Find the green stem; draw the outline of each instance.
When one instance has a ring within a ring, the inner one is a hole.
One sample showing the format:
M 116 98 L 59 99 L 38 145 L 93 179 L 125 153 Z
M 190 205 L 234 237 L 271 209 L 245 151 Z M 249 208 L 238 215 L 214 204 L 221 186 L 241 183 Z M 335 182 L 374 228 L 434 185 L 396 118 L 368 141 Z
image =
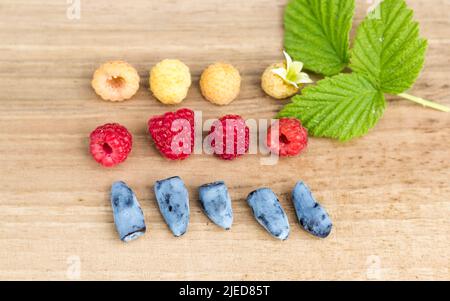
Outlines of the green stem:
M 402 93 L 403 94 L 398 94 L 398 96 L 409 100 L 422 105 L 426 107 L 428 107 L 444 112 L 450 112 L 450 107 L 443 105 L 427 100 L 414 96 L 408 94 Z

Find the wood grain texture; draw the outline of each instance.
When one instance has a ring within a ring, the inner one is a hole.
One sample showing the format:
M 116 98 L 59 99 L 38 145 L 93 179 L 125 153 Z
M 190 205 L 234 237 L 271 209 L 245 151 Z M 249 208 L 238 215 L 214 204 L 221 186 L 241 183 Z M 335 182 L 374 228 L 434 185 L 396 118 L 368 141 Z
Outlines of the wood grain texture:
M 261 73 L 269 64 L 282 60 L 282 13 L 286 0 L 185 0 L 81 1 L 81 20 L 71 20 L 66 17 L 66 0 L 0 0 L 0 279 L 70 279 L 75 257 L 80 259 L 80 279 L 224 279 L 240 280 L 363 279 L 450 279 L 450 251 L 450 117 L 391 96 L 384 119 L 365 137 L 345 144 L 325 139 L 311 139 L 308 151 L 301 157 L 283 160 L 274 166 L 261 166 L 259 156 L 250 155 L 231 163 L 203 155 L 196 155 L 183 162 L 167 162 L 155 150 L 147 135 L 146 122 L 150 116 L 174 109 L 157 103 L 148 90 L 148 69 L 162 58 L 179 58 L 191 67 L 194 83 L 183 106 L 203 111 L 203 118 L 215 118 L 227 113 L 236 113 L 248 118 L 272 118 L 284 103 L 267 98 L 259 87 Z M 430 45 L 424 71 L 411 93 L 450 105 L 450 0 L 408 0 Z M 136 66 L 142 78 L 141 89 L 131 101 L 116 104 L 100 101 L 90 87 L 91 75 L 97 66 L 110 59 L 123 59 Z M 130 244 L 120 243 L 115 232 L 108 194 L 111 183 L 121 178 L 134 188 L 143 206 L 148 227 L 148 235 Z M 178 174 L 185 180 L 191 194 L 191 221 L 188 233 L 179 239 L 171 235 L 158 210 L 152 190 L 153 181 Z M 112 121 L 123 123 L 133 132 L 135 142 L 132 154 L 125 163 L 113 169 L 102 169 L 88 154 L 88 135 L 97 125 Z M 299 228 L 288 194 L 298 179 L 306 180 L 334 220 L 333 234 L 326 240 L 315 239 Z M 198 90 L 198 78 L 203 68 L 217 60 L 231 62 L 241 70 L 243 85 L 239 99 L 228 107 L 217 107 L 203 100 Z M 254 220 L 244 199 L 250 191 L 260 186 L 270 186 L 278 194 L 290 220 L 291 236 L 285 243 L 272 239 Z M 227 182 L 233 201 L 235 222 L 232 231 L 221 231 L 206 218 L 197 201 L 196 186 L 220 178 Z M 357 1 L 356 25 L 362 20 L 368 5 L 365 1 Z

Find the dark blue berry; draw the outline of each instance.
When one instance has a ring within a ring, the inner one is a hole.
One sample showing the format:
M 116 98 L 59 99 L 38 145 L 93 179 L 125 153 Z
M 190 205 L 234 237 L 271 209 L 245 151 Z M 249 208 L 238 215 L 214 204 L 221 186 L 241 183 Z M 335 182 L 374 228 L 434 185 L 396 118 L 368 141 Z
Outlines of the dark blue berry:
M 200 186 L 199 191 L 199 198 L 202 206 L 205 213 L 214 223 L 223 228 L 227 230 L 231 228 L 233 220 L 233 214 L 230 197 L 226 186 L 223 181 L 220 181 L 208 184 Z
M 318 203 L 316 201 L 307 185 L 302 182 L 298 182 L 295 187 L 292 193 L 292 197 L 297 217 L 300 224 L 306 231 L 318 237 L 323 238 L 327 237 L 330 233 L 332 228 L 332 223 L 330 218 L 324 208 Z
M 120 181 L 113 183 L 111 191 L 111 202 L 113 210 L 114 220 L 117 231 L 121 240 L 125 242 L 131 241 L 143 235 L 146 231 L 146 227 L 142 210 L 138 201 L 133 191 L 123 182 Z
M 247 202 L 251 208 L 256 219 L 271 235 L 279 239 L 284 240 L 288 238 L 290 230 L 288 219 L 277 197 L 273 191 L 267 188 L 263 188 L 254 191 L 249 194 L 247 198 Z
M 184 234 L 187 230 L 190 216 L 189 201 L 189 197 L 188 192 L 181 178 L 177 177 L 173 177 L 166 179 L 155 182 L 154 189 L 157 201 L 162 215 L 173 234 L 178 237 Z

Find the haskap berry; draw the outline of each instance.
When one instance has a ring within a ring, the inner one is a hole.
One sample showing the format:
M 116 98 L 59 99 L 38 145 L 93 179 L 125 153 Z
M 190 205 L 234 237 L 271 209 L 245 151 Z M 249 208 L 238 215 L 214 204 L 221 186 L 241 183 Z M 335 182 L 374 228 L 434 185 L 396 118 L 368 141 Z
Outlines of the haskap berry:
M 132 148 L 132 136 L 124 126 L 116 123 L 110 123 L 97 127 L 90 135 L 90 151 L 94 159 L 105 167 L 111 167 L 125 161 Z
M 149 132 L 157 148 L 162 155 L 171 160 L 182 160 L 187 158 L 193 152 L 194 146 L 194 113 L 192 110 L 184 108 L 174 112 L 169 112 L 159 116 L 152 117 L 148 122 L 148 126 Z
M 211 128 L 210 134 L 215 135 L 211 142 L 211 146 L 215 155 L 225 160 L 232 160 L 247 153 L 249 148 L 249 129 L 246 125 L 245 121 L 240 115 L 227 115 L 214 122 Z M 221 130 L 217 129 L 220 125 Z
M 267 145 L 272 152 L 278 154 L 283 157 L 290 156 L 295 156 L 299 154 L 306 148 L 308 141 L 308 135 L 307 130 L 303 127 L 298 119 L 292 118 L 283 118 L 278 121 L 278 132 L 274 126 L 276 125 L 273 125 L 269 128 L 267 138 Z

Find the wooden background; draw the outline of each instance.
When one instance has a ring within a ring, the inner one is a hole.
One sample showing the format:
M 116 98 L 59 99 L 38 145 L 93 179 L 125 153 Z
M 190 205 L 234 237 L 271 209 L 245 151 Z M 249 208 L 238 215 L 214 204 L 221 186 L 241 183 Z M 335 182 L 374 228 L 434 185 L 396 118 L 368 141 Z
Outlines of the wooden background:
M 187 0 L 81 1 L 81 19 L 72 21 L 66 14 L 66 0 L 0 0 L 0 279 L 199 279 L 268 280 L 333 279 L 449 279 L 450 253 L 450 148 L 450 116 L 392 97 L 384 118 L 368 136 L 345 144 L 325 139 L 311 139 L 308 151 L 302 157 L 282 160 L 275 166 L 261 166 L 260 156 L 250 155 L 234 162 L 226 162 L 204 155 L 196 155 L 183 162 L 168 162 L 160 156 L 150 143 L 145 123 L 150 116 L 175 109 L 158 103 L 148 91 L 148 69 L 162 58 L 179 58 L 191 67 L 194 83 L 183 106 L 202 111 L 205 119 L 232 113 L 256 119 L 273 117 L 284 103 L 266 97 L 259 87 L 261 72 L 271 63 L 282 60 L 282 13 L 286 0 Z M 450 105 L 450 0 L 409 0 L 429 44 L 426 67 L 411 93 Z M 142 76 L 141 89 L 131 101 L 117 104 L 100 101 L 90 87 L 90 79 L 97 66 L 110 59 L 123 59 L 134 65 Z M 191 193 L 191 220 L 188 233 L 179 239 L 172 236 L 159 213 L 152 190 L 154 181 L 174 175 L 182 176 Z M 142 204 L 148 228 L 147 235 L 133 243 L 125 244 L 118 239 L 109 202 L 109 189 L 112 181 L 125 180 L 135 191 Z M 93 128 L 107 122 L 121 122 L 133 133 L 135 144 L 131 155 L 125 163 L 113 169 L 102 168 L 88 154 L 88 135 Z M 217 107 L 203 100 L 199 92 L 198 79 L 202 69 L 216 60 L 228 61 L 239 68 L 244 79 L 239 100 L 226 107 Z M 332 234 L 327 240 L 315 239 L 299 228 L 288 195 L 298 179 L 306 180 L 335 222 Z M 268 185 L 278 194 L 290 220 L 292 234 L 286 242 L 275 241 L 254 220 L 245 199 L 250 190 Z M 222 231 L 206 219 L 197 201 L 196 186 L 218 179 L 226 180 L 233 200 L 235 222 L 232 231 Z M 361 21 L 369 4 L 357 0 L 356 25 Z

